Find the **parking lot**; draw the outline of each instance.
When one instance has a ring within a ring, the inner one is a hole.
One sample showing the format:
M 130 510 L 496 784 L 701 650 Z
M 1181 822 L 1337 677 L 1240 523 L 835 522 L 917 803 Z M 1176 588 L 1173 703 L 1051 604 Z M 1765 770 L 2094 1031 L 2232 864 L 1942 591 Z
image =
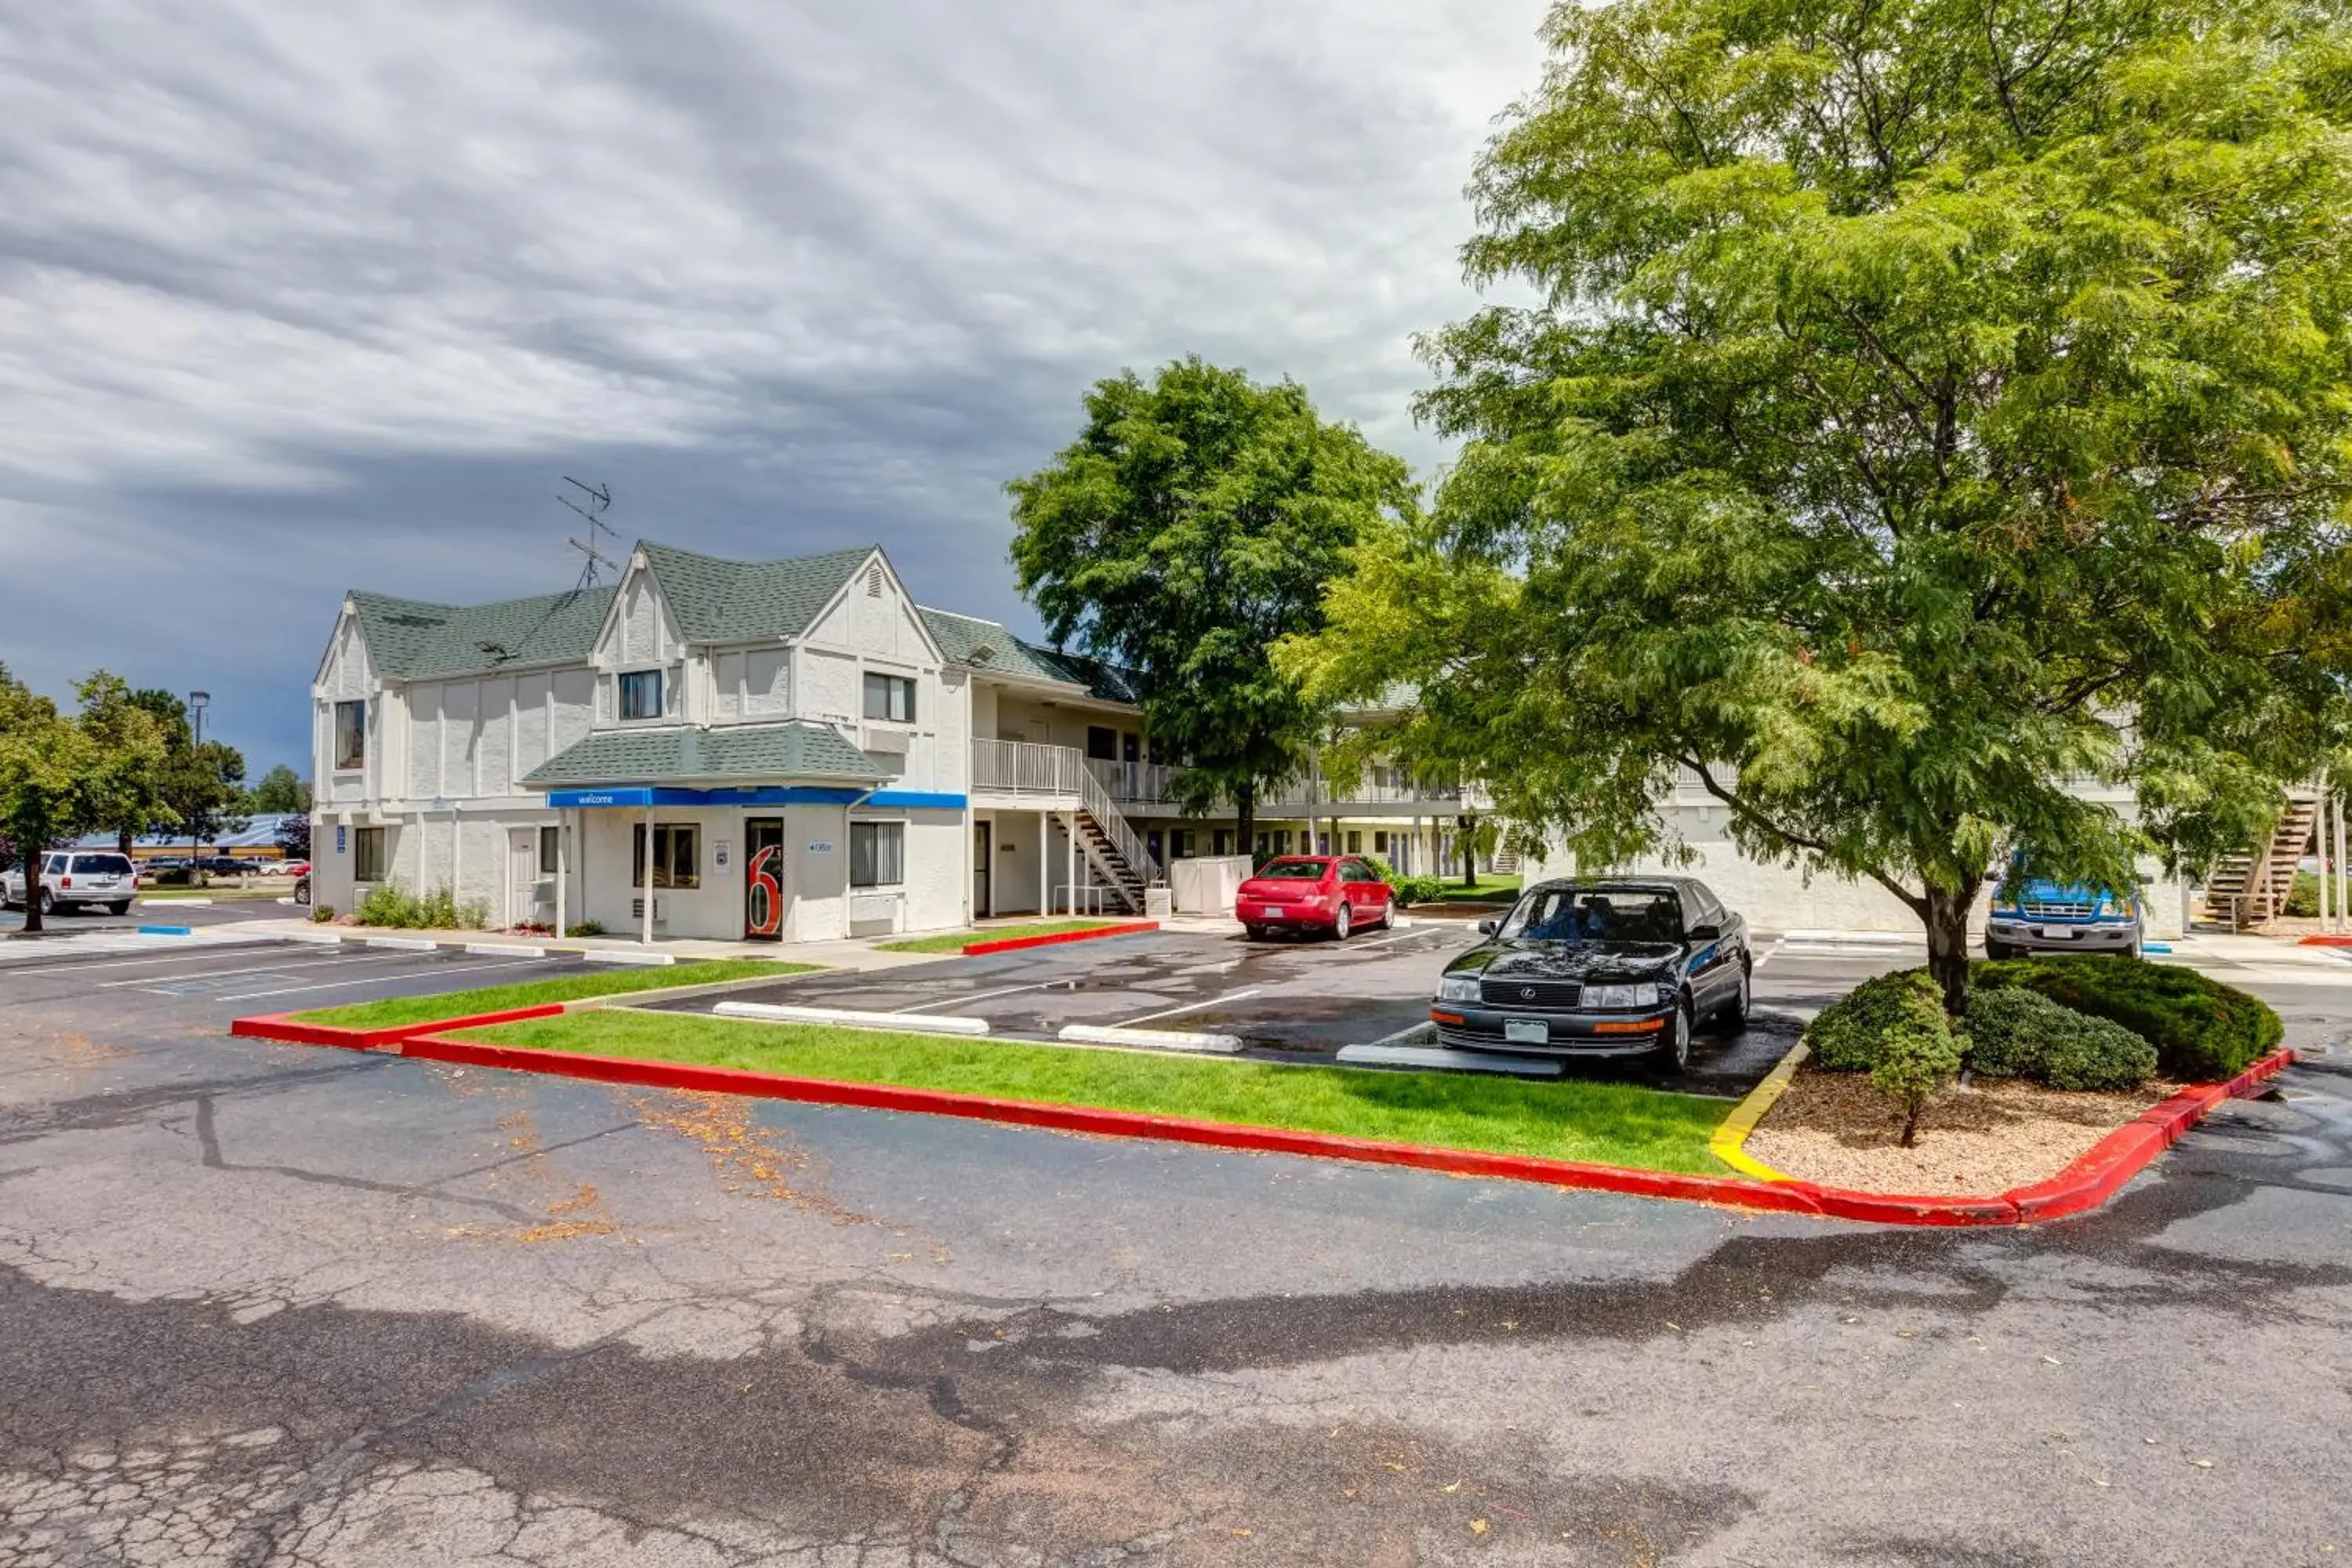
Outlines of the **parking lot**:
M 222 1027 L 237 1016 L 299 1010 L 514 983 L 581 971 L 582 961 L 317 944 L 244 935 L 234 920 L 214 921 L 186 937 L 142 937 L 131 931 L 93 931 L 68 938 L 0 944 L 0 1005 L 75 1002 L 87 1026 L 102 1026 L 111 1019 Z
M 1436 980 L 1450 958 L 1480 940 L 1473 922 L 1447 919 L 1358 936 L 1343 943 L 1325 939 L 1250 942 L 1236 931 L 1173 931 L 898 967 L 877 972 L 824 973 L 732 993 L 725 1000 L 823 1006 L 872 1013 L 980 1017 L 994 1037 L 1050 1041 L 1072 1025 L 1224 1034 L 1242 1039 L 1244 1058 L 1298 1062 L 1331 1059 L 1345 1046 L 1393 1040 L 1426 1026 Z M 1756 1013 L 1745 1036 L 1700 1035 L 1687 1073 L 1665 1074 L 1645 1060 L 1574 1064 L 1570 1068 L 1714 1095 L 1743 1094 L 1791 1045 L 1803 1018 L 1864 975 L 1905 961 L 1899 947 L 1884 953 L 1801 958 L 1776 972 L 1777 957 L 1758 971 Z M 717 999 L 699 997 L 668 1005 L 679 1010 L 708 1011 Z

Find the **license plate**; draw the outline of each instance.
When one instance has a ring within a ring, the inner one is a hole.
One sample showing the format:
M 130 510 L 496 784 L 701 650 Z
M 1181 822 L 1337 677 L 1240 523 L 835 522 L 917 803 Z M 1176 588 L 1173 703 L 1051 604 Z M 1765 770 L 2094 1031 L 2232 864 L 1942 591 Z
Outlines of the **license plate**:
M 2078 933 L 2072 928 L 2064 927 L 2042 927 L 2040 931 L 2041 937 L 2045 940 L 2058 940 L 2070 941 L 2074 939 Z
M 1504 1029 L 1506 1040 L 1509 1043 L 1549 1044 L 1549 1026 L 1540 1020 L 1506 1020 Z
M 1264 910 L 1264 917 L 1270 920 L 1277 920 L 1286 918 L 1289 912 L 1286 910 L 1281 908 L 1268 908 Z

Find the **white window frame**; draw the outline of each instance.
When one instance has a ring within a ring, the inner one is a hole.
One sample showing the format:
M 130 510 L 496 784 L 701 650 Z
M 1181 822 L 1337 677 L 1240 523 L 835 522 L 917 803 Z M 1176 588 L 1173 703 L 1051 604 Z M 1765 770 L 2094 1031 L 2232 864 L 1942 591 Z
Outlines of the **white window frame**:
M 332 703 L 331 724 L 331 745 L 332 755 L 332 771 L 340 773 L 355 773 L 364 770 L 367 752 L 367 700 L 339 700 Z M 356 710 L 357 719 L 354 732 L 357 744 L 355 752 L 347 755 L 343 747 L 344 732 L 343 715 L 346 710 Z
M 917 723 L 920 708 L 918 700 L 916 678 L 881 669 L 867 668 L 862 671 L 860 708 L 863 718 L 867 721 L 912 726 Z M 875 684 L 882 682 L 880 692 L 884 711 L 877 713 L 873 710 L 877 695 Z M 895 698 L 904 696 L 904 713 L 892 711 Z
M 848 866 L 848 887 L 856 893 L 904 888 L 905 884 L 906 838 L 907 818 L 854 818 L 849 825 Z M 861 828 L 875 831 L 877 838 L 875 858 L 877 881 L 859 882 L 857 841 Z M 898 849 L 895 879 L 882 879 L 883 865 L 879 847 L 879 829 L 895 828 Z
M 615 676 L 614 710 L 617 722 L 638 723 L 657 721 L 666 716 L 667 681 L 665 668 L 656 668 L 620 671 Z M 652 713 L 631 714 L 629 710 L 629 694 L 632 681 L 641 681 L 651 680 L 655 700 Z

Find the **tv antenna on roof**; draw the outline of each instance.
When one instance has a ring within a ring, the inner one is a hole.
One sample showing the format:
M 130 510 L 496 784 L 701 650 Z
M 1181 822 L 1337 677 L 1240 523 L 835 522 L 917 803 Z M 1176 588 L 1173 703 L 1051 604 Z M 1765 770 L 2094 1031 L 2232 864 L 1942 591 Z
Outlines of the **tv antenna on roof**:
M 620 569 L 616 562 L 602 551 L 602 535 L 610 534 L 617 543 L 617 532 L 602 520 L 613 502 L 608 486 L 587 484 L 564 475 L 564 482 L 578 489 L 586 499 L 584 505 L 560 492 L 555 499 L 585 520 L 589 525 L 589 536 L 586 542 L 575 537 L 567 538 L 567 544 L 586 557 L 578 588 L 586 589 L 597 586 L 599 566 L 610 567 L 617 579 Z

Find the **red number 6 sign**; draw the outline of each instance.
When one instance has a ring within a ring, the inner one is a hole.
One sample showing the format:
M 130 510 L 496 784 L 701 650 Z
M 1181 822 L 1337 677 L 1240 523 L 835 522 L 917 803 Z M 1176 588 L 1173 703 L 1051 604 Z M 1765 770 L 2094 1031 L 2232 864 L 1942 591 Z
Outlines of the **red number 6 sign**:
M 757 849 L 747 865 L 746 935 L 754 938 L 773 938 L 780 935 L 782 905 L 781 886 L 775 871 L 782 846 L 769 845 Z

